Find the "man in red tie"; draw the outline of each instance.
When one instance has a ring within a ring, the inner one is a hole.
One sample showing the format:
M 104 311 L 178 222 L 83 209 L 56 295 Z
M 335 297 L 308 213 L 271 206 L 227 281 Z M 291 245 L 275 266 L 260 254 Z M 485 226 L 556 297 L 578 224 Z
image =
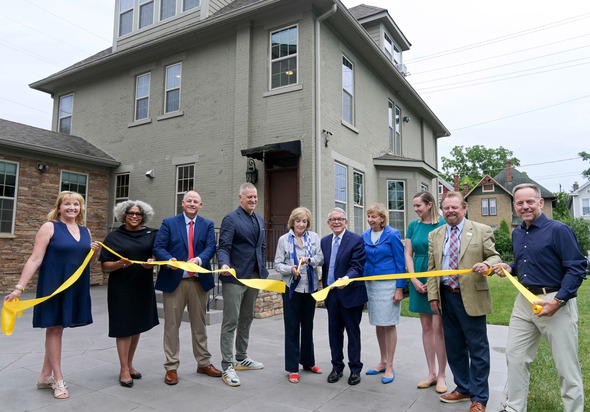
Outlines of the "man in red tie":
M 471 401 L 470 412 L 484 412 L 489 396 L 488 378 L 490 369 L 490 357 L 486 326 L 486 315 L 492 312 L 492 301 L 486 274 L 492 265 L 499 263 L 501 259 L 495 248 L 495 242 L 491 227 L 465 219 L 467 205 L 462 195 L 457 192 L 447 192 L 442 199 L 442 211 L 447 224 L 436 229 L 429 234 L 429 271 L 445 269 L 472 269 L 471 273 L 438 277 L 429 277 L 428 282 L 428 297 L 432 310 L 436 313 L 442 313 L 442 317 L 448 362 L 451 369 L 456 387 L 452 392 L 441 396 L 440 401 L 447 403 L 454 403 L 462 401 Z
M 173 385 L 178 382 L 177 370 L 179 366 L 179 331 L 185 306 L 187 307 L 190 319 L 193 353 L 197 363 L 197 372 L 214 377 L 221 377 L 222 373 L 211 364 L 211 355 L 207 347 L 207 337 L 205 319 L 207 300 L 207 291 L 214 287 L 213 275 L 188 272 L 172 267 L 160 267 L 155 287 L 163 292 L 164 314 L 165 318 L 164 331 L 164 350 L 166 358 L 164 365 L 166 371 L 165 384 Z M 184 261 L 191 262 L 210 270 L 210 261 L 216 250 L 214 222 L 196 215 L 202 206 L 200 194 L 191 190 L 185 194 L 182 201 L 183 213 L 164 220 L 154 243 L 154 255 L 158 261 Z

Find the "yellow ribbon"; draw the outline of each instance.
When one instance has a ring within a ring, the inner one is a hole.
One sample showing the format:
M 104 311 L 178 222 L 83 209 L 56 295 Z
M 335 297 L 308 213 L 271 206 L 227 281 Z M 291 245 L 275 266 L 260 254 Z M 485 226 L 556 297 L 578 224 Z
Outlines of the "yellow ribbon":
M 501 268 L 504 274 L 523 295 L 533 306 L 533 311 L 536 315 L 541 312 L 544 306 L 533 303 L 536 301 L 541 301 L 544 300 L 535 295 L 527 289 L 513 276 L 502 267 Z
M 312 296 L 317 301 L 321 301 L 325 300 L 332 287 L 337 287 L 344 286 L 354 281 L 381 280 L 386 280 L 405 279 L 417 277 L 433 277 L 456 274 L 464 274 L 471 273 L 472 269 L 465 269 L 461 270 L 441 270 L 425 272 L 394 274 L 378 275 L 365 277 L 361 277 L 349 279 L 338 279 L 328 287 L 313 293 Z
M 32 307 L 49 299 L 66 289 L 76 282 L 88 264 L 94 253 L 94 249 L 91 249 L 82 264 L 71 277 L 66 280 L 63 284 L 50 295 L 45 297 L 21 301 L 17 299 L 4 303 L 0 316 L 0 330 L 7 335 L 12 335 L 16 317 L 21 317 L 23 310 Z M 194 263 L 178 261 L 165 261 L 147 262 L 130 260 L 117 253 L 99 241 L 104 248 L 113 254 L 121 258 L 137 264 L 166 265 L 175 267 L 188 272 L 207 273 L 223 272 L 228 272 L 244 285 L 255 289 L 272 291 L 280 293 L 284 293 L 286 289 L 286 284 L 281 281 L 266 279 L 238 279 L 234 269 L 220 270 L 210 271 L 201 267 Z
M 22 301 L 15 299 L 9 302 L 4 302 L 4 304 L 0 315 L 1 319 L 0 324 L 1 322 L 0 328 L 3 333 L 10 336 L 13 332 L 16 316 L 21 317 L 22 311 L 45 301 L 60 293 L 68 288 L 78 280 L 94 253 L 94 249 L 91 249 L 80 267 L 60 286 L 49 296 Z
M 286 284 L 282 281 L 267 279 L 241 279 L 237 278 L 234 268 L 226 269 L 220 269 L 212 271 L 203 268 L 195 263 L 179 261 L 160 261 L 148 262 L 129 260 L 114 251 L 105 245 L 101 243 L 104 248 L 113 254 L 121 258 L 137 264 L 166 265 L 175 267 L 188 272 L 194 272 L 206 274 L 208 273 L 223 272 L 229 272 L 233 277 L 246 286 L 256 289 L 263 290 L 272 291 L 280 293 L 284 293 L 286 289 Z

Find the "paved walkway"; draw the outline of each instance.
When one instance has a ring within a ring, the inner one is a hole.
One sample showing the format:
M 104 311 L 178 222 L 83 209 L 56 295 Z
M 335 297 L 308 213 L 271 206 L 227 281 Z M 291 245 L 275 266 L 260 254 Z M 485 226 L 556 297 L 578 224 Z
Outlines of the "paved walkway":
M 230 388 L 220 379 L 197 374 L 191 347 L 188 323 L 182 325 L 181 332 L 181 365 L 179 369 L 179 383 L 173 387 L 164 384 L 162 337 L 162 324 L 142 334 L 134 364 L 144 375 L 131 390 L 118 384 L 118 360 L 114 339 L 107 337 L 108 323 L 106 301 L 106 287 L 92 287 L 94 325 L 64 331 L 62 368 L 72 396 L 67 400 L 55 400 L 50 390 L 36 390 L 35 385 L 43 359 L 44 330 L 31 327 L 32 309 L 27 310 L 16 322 L 14 335 L 0 337 L 0 411 L 194 411 L 289 411 L 351 412 L 380 410 L 417 412 L 430 411 L 468 411 L 470 404 L 466 402 L 450 405 L 440 402 L 434 388 L 420 390 L 415 386 L 427 373 L 422 347 L 420 323 L 417 318 L 402 318 L 398 328 L 398 342 L 395 359 L 396 380 L 384 386 L 379 377 L 362 375 L 362 382 L 356 386 L 347 385 L 348 369 L 343 380 L 335 384 L 326 383 L 327 374 L 331 369 L 327 330 L 327 312 L 323 309 L 316 310 L 315 327 L 316 362 L 324 371 L 323 376 L 302 371 L 300 384 L 289 384 L 284 368 L 282 316 L 254 320 L 251 331 L 249 356 L 266 364 L 260 371 L 239 371 L 242 386 Z M 491 351 L 490 400 L 487 411 L 499 411 L 506 375 L 504 352 L 508 327 L 488 326 Z M 362 358 L 366 370 L 378 362 L 379 352 L 374 330 L 365 314 L 362 323 Z M 221 327 L 217 324 L 208 327 L 209 346 L 215 367 L 220 367 L 219 335 Z M 450 390 L 454 389 L 451 373 L 447 369 L 447 383 Z M 23 300 L 34 297 L 30 292 L 23 294 Z

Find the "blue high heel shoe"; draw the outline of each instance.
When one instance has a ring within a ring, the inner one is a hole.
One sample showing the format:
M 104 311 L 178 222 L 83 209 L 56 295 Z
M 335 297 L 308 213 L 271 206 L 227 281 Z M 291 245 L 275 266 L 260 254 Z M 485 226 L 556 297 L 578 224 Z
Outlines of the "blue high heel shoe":
M 378 371 L 374 369 L 370 369 L 366 371 L 366 375 L 375 375 L 386 372 L 385 371 L 385 369 L 384 369 Z
M 395 378 L 395 371 L 393 371 L 393 377 L 391 378 L 382 377 L 382 382 L 383 384 L 387 384 L 393 382 Z

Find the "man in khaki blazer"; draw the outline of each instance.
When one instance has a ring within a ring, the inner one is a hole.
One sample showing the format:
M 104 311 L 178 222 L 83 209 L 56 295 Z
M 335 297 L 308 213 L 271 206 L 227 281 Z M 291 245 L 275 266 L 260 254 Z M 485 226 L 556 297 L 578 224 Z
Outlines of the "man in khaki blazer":
M 441 401 L 451 403 L 472 400 L 470 412 L 484 411 L 489 397 L 488 379 L 490 367 L 490 359 L 486 325 L 486 315 L 492 312 L 491 292 L 485 275 L 492 265 L 499 263 L 501 259 L 495 248 L 495 242 L 492 230 L 489 226 L 470 221 L 465 218 L 467 204 L 459 192 L 447 192 L 443 198 L 442 203 L 443 216 L 448 224 L 431 232 L 429 236 L 429 270 L 451 269 L 451 232 L 456 230 L 459 243 L 458 269 L 472 269 L 471 273 L 458 275 L 458 282 L 449 276 L 428 278 L 428 296 L 433 312 L 442 314 L 446 348 L 449 365 L 453 373 L 456 388 L 453 392 L 440 396 Z

